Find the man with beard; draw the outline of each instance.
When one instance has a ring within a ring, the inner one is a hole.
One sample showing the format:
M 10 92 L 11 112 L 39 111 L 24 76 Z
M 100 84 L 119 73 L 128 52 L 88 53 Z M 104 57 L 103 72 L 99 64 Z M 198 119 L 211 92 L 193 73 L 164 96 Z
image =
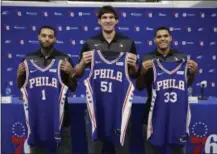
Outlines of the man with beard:
M 150 140 L 151 136 L 147 141 L 147 138 L 146 133 L 153 129 L 147 130 L 147 125 L 151 117 L 151 115 L 149 119 L 149 112 L 155 112 L 157 115 L 155 108 L 151 107 L 152 105 L 153 107 L 152 100 L 152 95 L 154 101 L 155 94 L 153 94 L 153 90 L 152 89 L 155 83 L 153 83 L 159 75 L 161 77 L 165 74 L 165 72 L 161 70 L 162 71 L 155 76 L 154 77 L 154 72 L 156 72 L 156 68 L 153 63 L 152 59 L 158 59 L 163 63 L 168 62 L 175 62 L 179 61 L 183 59 L 187 59 L 187 55 L 183 53 L 171 48 L 170 45 L 172 38 L 171 33 L 167 27 L 158 27 L 155 32 L 154 41 L 156 45 L 156 49 L 152 52 L 148 53 L 144 55 L 142 63 L 140 67 L 140 75 L 136 80 L 136 87 L 140 90 L 147 88 L 148 97 L 147 101 L 145 105 L 144 116 L 144 122 L 143 120 L 144 126 L 145 145 L 146 153 L 149 154 L 156 154 L 163 153 L 165 152 L 161 152 L 162 148 L 151 143 L 150 144 Z M 187 65 L 186 63 L 187 69 L 187 86 L 191 85 L 193 81 L 198 69 L 198 65 L 196 62 L 192 60 L 188 60 Z M 179 143 L 169 143 L 172 150 L 171 153 L 174 154 L 182 154 L 186 153 L 185 151 L 185 147 L 183 144 Z M 182 139 L 183 143 L 186 143 L 187 139 L 187 137 L 184 139 Z M 173 133 L 171 132 L 167 132 L 167 130 L 163 133 L 168 134 Z M 182 114 L 186 117 L 188 115 L 183 112 Z M 156 102 L 156 106 L 161 103 L 160 102 Z M 161 113 L 161 117 L 166 117 L 166 115 L 162 115 Z M 174 127 L 179 127 L 177 123 Z M 180 103 L 182 104 L 186 103 L 184 101 Z M 157 128 L 162 130 L 164 128 L 160 127 L 162 128 Z M 159 136 L 157 140 L 161 140 Z M 171 67 L 172 66 L 174 64 L 170 63 Z M 164 99 L 159 101 L 164 102 Z M 162 107 L 158 110 L 163 110 Z M 180 109 L 179 108 L 180 112 L 182 111 L 181 107 Z M 164 124 L 164 121 L 160 122 Z M 182 124 L 186 126 L 186 123 Z M 176 73 L 181 72 L 180 70 Z M 174 111 L 176 112 L 179 113 L 179 111 Z M 176 117 L 172 117 L 170 118 L 174 118 Z M 180 121 L 176 122 L 180 123 Z M 168 123 L 165 124 L 169 125 Z M 172 141 L 167 141 L 170 142 Z
M 76 66 L 76 75 L 81 77 L 82 76 L 84 72 L 86 67 L 89 67 L 92 59 L 93 50 L 101 50 L 104 57 L 111 59 L 117 57 L 120 53 L 121 52 L 127 52 L 128 56 L 127 63 L 129 67 L 129 72 L 130 76 L 135 78 L 137 75 L 137 54 L 135 45 L 134 41 L 120 33 L 119 33 L 115 30 L 115 26 L 117 25 L 119 21 L 118 19 L 118 15 L 115 9 L 111 6 L 104 6 L 99 9 L 99 10 L 97 14 L 98 19 L 98 23 L 101 27 L 101 33 L 88 39 L 83 46 L 82 50 L 81 50 L 79 62 Z M 89 126 L 90 120 L 89 122 L 89 117 L 86 110 L 85 118 L 86 124 L 86 133 L 87 137 L 88 147 L 89 154 L 98 154 L 102 153 L 102 149 L 106 142 L 102 141 L 94 141 L 93 143 L 91 136 L 91 130 Z M 129 139 L 127 136 L 124 146 L 116 145 L 114 146 L 116 153 L 122 153 L 126 154 L 129 153 Z M 117 135 L 120 135 L 120 131 L 114 130 Z
M 49 76 L 49 72 L 56 73 L 56 79 L 62 80 L 61 85 L 66 85 L 70 91 L 74 92 L 77 86 L 77 82 L 75 78 L 75 72 L 71 60 L 69 56 L 57 50 L 53 47 L 56 40 L 56 31 L 53 27 L 49 26 L 44 26 L 39 29 L 38 38 L 40 45 L 40 49 L 36 50 L 36 51 L 29 54 L 24 58 L 23 62 L 20 63 L 17 72 L 17 86 L 22 89 L 26 84 L 33 83 L 32 79 L 27 79 L 32 75 L 34 70 L 35 72 L 42 76 L 45 74 Z M 50 152 L 59 151 L 58 153 L 71 153 L 71 143 L 69 119 L 67 103 L 67 99 L 65 99 L 65 106 L 63 107 L 65 111 L 64 113 L 63 128 L 63 132 L 61 135 L 63 139 L 58 148 L 50 146 L 51 147 L 44 147 L 42 148 L 36 145 L 31 147 L 31 152 L 36 154 L 41 153 L 46 153 Z M 49 91 L 50 84 L 44 79 L 40 81 L 36 81 L 36 87 L 41 85 L 48 89 L 47 91 L 48 97 L 57 97 Z M 25 61 L 29 60 L 30 68 L 27 68 Z M 59 68 L 58 66 L 58 62 L 61 58 L 62 62 Z M 40 96 L 35 93 L 35 99 Z M 52 109 L 48 108 L 47 112 L 51 112 Z M 28 71 L 33 67 L 33 71 Z M 56 103 L 58 103 L 59 98 L 58 97 Z M 44 96 L 44 92 L 40 95 Z M 40 132 L 39 130 L 35 130 L 36 132 Z M 53 84 L 53 77 L 52 79 L 52 86 Z M 42 111 L 45 112 L 45 116 L 47 111 Z M 43 97 L 42 100 L 46 100 Z M 48 120 L 54 120 L 53 118 Z M 48 104 L 51 102 L 47 102 Z M 60 71 L 56 71 L 59 70 L 60 68 Z M 35 140 L 37 139 L 32 139 Z M 32 141 L 35 142 L 37 141 Z

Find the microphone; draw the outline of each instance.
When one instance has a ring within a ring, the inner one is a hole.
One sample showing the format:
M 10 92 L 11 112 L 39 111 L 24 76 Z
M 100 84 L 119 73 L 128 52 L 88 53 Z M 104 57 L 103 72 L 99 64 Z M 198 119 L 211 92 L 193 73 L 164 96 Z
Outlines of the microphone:
M 204 90 L 207 86 L 207 81 L 203 80 L 205 81 L 201 81 L 200 85 L 201 89 L 199 98 L 197 99 L 202 100 L 207 100 L 207 99 L 204 95 Z

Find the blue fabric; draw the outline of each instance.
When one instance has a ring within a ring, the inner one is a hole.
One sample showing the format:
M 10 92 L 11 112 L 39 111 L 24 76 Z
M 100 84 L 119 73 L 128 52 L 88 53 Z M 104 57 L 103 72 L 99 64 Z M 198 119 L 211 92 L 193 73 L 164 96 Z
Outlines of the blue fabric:
M 205 101 L 201 101 L 197 104 L 190 104 L 191 108 L 192 116 L 192 121 L 190 127 L 190 140 L 187 145 L 188 145 L 188 153 L 192 153 L 195 148 L 202 142 L 201 152 L 204 151 L 205 143 L 208 144 L 207 137 L 217 134 L 217 125 L 215 117 L 217 117 L 217 99 L 213 98 Z M 19 146 L 23 146 L 24 140 L 27 134 L 27 131 L 25 123 L 23 106 L 22 101 L 17 99 L 18 98 L 13 98 L 13 104 L 2 104 L 2 146 L 2 153 L 13 153 L 17 150 Z M 86 107 L 85 99 L 79 98 L 69 98 L 69 108 L 71 123 L 71 130 L 73 151 L 79 153 L 87 153 L 87 146 L 85 133 L 84 120 L 84 111 Z M 144 98 L 135 98 L 133 102 L 132 113 L 132 122 L 131 145 L 131 149 L 132 153 L 144 153 L 144 140 L 142 134 L 142 127 L 141 120 L 144 109 L 144 102 Z M 215 143 L 212 139 L 210 143 Z M 14 132 L 12 131 L 14 127 Z M 207 127 L 207 132 L 205 131 Z

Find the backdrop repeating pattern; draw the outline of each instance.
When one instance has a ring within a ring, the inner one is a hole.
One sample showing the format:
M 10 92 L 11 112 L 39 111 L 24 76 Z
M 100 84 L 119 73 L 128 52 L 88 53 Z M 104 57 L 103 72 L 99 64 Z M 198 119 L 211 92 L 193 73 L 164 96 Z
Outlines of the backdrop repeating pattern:
M 168 26 L 172 32 L 173 37 L 172 46 L 173 47 L 186 53 L 191 56 L 191 58 L 199 63 L 200 70 L 192 87 L 193 91 L 193 95 L 200 95 L 200 82 L 204 80 L 208 83 L 205 93 L 206 96 L 217 96 L 217 18 L 217 9 L 205 8 L 203 9 L 195 8 L 117 8 L 120 17 L 120 21 L 117 27 L 117 30 L 134 39 L 137 47 L 139 60 L 141 61 L 143 54 L 152 51 L 155 46 L 153 41 L 154 31 L 158 26 Z M 2 52 L 2 95 L 4 96 L 8 95 L 19 96 L 19 89 L 16 88 L 16 72 L 18 65 L 26 54 L 39 48 L 39 43 L 37 39 L 37 30 L 43 25 L 51 25 L 57 29 L 57 41 L 55 47 L 60 50 L 68 54 L 76 65 L 79 56 L 80 50 L 86 39 L 100 32 L 100 28 L 98 24 L 96 15 L 98 8 L 96 7 L 43 7 L 22 7 L 2 6 Z M 75 94 L 78 97 L 83 96 L 85 89 L 83 85 L 83 77 L 79 82 L 78 88 Z M 140 95 L 144 96 L 144 91 L 140 92 L 136 91 L 136 95 L 140 96 Z

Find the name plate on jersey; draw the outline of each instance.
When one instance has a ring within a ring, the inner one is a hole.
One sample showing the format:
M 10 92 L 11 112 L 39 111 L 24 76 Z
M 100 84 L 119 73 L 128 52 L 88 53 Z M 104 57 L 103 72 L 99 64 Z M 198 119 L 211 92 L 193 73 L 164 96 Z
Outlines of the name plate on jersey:
M 1 97 L 1 103 L 3 104 L 7 104 L 12 103 L 12 97 L 10 96 L 4 96 L 6 97 Z
M 195 96 L 192 96 L 188 97 L 189 104 L 190 103 L 198 103 L 198 97 Z

